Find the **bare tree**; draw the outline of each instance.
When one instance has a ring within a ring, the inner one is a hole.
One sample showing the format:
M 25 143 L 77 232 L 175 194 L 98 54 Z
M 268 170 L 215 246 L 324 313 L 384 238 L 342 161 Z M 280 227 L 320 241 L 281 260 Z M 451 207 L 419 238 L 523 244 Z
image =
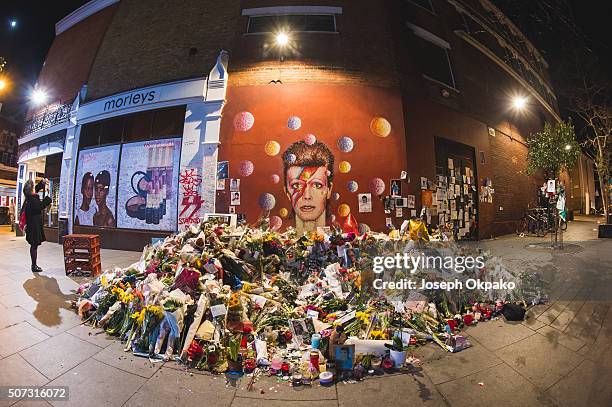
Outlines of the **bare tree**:
M 582 144 L 584 153 L 593 160 L 598 174 L 600 191 L 602 195 L 602 201 L 606 220 L 609 212 L 609 199 L 612 151 L 612 87 L 610 81 L 603 79 L 597 79 L 597 75 L 593 75 L 593 71 L 583 64 L 577 61 L 575 73 L 576 77 L 575 85 L 567 90 L 567 95 L 569 102 L 569 109 L 575 113 L 585 124 L 582 133 L 583 140 Z

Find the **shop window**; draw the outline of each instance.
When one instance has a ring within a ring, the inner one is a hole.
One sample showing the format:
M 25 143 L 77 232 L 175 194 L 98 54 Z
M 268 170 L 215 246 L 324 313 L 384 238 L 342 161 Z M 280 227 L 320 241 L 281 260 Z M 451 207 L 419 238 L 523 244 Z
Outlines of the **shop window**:
M 183 134 L 183 130 L 185 118 L 185 106 L 181 106 L 176 108 L 157 110 L 153 119 L 152 134 L 152 139 L 159 139 L 180 136 Z
M 100 145 L 113 144 L 121 143 L 123 130 L 124 122 L 121 117 L 120 118 L 112 119 L 102 122 L 102 130 L 100 138 Z
M 274 15 L 270 16 L 250 16 L 247 33 L 271 33 L 276 32 L 282 29 L 294 32 L 336 32 L 336 24 L 334 15 Z
M 102 122 L 92 123 L 83 125 L 81 130 L 79 142 L 79 148 L 85 148 L 98 146 L 100 142 L 100 138 L 102 131 Z
M 151 131 L 154 113 L 152 110 L 147 112 L 139 113 L 125 117 L 125 132 L 123 141 L 127 142 L 143 140 L 149 140 L 151 137 Z

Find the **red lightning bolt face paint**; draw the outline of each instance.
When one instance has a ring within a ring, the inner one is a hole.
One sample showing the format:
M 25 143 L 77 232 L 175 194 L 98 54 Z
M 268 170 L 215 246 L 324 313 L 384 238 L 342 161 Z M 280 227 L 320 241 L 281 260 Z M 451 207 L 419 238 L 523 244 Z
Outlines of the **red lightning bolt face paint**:
M 312 221 L 316 220 L 324 213 L 326 204 L 327 196 L 329 192 L 329 186 L 326 174 L 326 167 L 307 167 L 293 166 L 288 168 L 287 173 L 287 188 L 291 201 L 292 206 L 297 216 L 304 221 Z

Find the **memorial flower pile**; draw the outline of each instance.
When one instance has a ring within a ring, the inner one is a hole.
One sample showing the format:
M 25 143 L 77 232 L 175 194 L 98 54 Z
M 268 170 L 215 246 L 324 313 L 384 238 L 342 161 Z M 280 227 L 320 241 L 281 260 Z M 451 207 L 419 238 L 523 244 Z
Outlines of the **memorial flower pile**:
M 140 261 L 127 268 L 106 271 L 90 283 L 81 286 L 75 306 L 83 318 L 125 342 L 125 350 L 152 359 L 176 359 L 192 368 L 235 374 L 256 370 L 302 382 L 319 378 L 326 383 L 347 375 L 362 376 L 362 369 L 403 368 L 407 348 L 432 341 L 451 353 L 469 347 L 469 342 L 460 333 L 460 328 L 501 315 L 506 303 L 515 303 L 534 289 L 523 282 L 535 280 L 506 271 L 499 260 L 484 253 L 484 267 L 466 270 L 460 276 L 443 269 L 417 269 L 412 273 L 392 268 L 377 276 L 372 270 L 375 257 L 406 253 L 421 254 L 424 250 L 464 256 L 468 250 L 448 241 L 417 244 L 396 231 L 390 235 L 369 232 L 363 235 L 319 232 L 298 237 L 293 230 L 281 233 L 269 230 L 265 222 L 257 228 L 243 227 L 235 229 L 211 221 L 197 225 L 144 249 Z M 409 275 L 415 279 L 427 277 L 434 280 L 479 278 L 487 281 L 497 278 L 508 278 L 517 284 L 517 289 L 483 292 L 464 288 L 452 291 L 420 289 L 374 289 L 374 277 L 395 280 Z

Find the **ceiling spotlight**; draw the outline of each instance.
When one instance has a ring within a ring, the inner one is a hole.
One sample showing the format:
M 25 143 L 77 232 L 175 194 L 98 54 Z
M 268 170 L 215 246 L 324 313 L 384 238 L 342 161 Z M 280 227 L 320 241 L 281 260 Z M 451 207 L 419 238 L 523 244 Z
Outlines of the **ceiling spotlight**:
M 517 96 L 513 98 L 512 105 L 516 110 L 522 110 L 525 106 L 527 102 L 527 98 L 525 97 Z
M 44 104 L 47 100 L 48 96 L 46 92 L 44 90 L 40 89 L 36 89 L 32 92 L 31 96 L 31 100 L 33 104 L 39 106 Z
M 280 32 L 276 34 L 276 44 L 282 47 L 288 44 L 289 40 L 289 37 L 287 33 L 283 32 Z

